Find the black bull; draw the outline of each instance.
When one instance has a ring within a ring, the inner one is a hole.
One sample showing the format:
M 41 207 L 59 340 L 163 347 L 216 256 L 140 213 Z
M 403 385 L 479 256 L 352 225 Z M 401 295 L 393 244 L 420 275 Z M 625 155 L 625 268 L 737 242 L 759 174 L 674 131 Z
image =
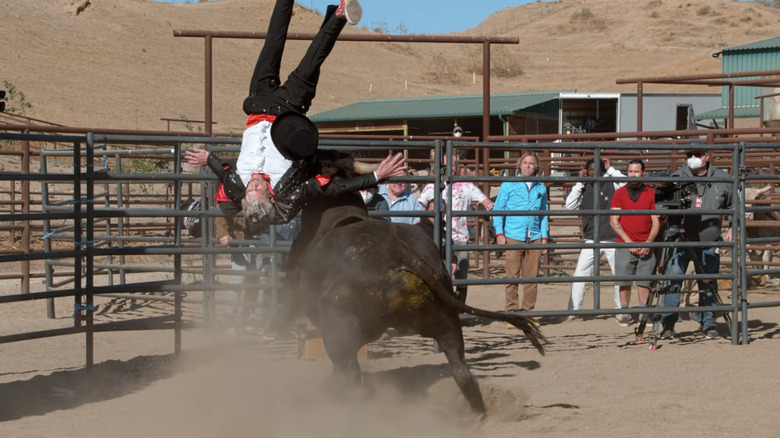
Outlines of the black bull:
M 292 266 L 291 279 L 298 284 L 291 296 L 304 309 L 311 322 L 318 327 L 337 376 L 357 382 L 362 380 L 356 353 L 362 346 L 377 339 L 390 327 L 402 330 L 412 329 L 421 335 L 435 339 L 445 354 L 452 370 L 455 381 L 473 410 L 484 414 L 485 408 L 479 387 L 465 362 L 464 345 L 459 313 L 508 322 L 521 329 L 541 354 L 546 341 L 532 321 L 523 316 L 487 311 L 467 306 L 454 297 L 449 273 L 432 238 L 415 226 L 368 218 L 362 199 L 353 192 L 334 198 L 322 198 L 303 208 L 302 233 L 291 248 L 290 261 Z

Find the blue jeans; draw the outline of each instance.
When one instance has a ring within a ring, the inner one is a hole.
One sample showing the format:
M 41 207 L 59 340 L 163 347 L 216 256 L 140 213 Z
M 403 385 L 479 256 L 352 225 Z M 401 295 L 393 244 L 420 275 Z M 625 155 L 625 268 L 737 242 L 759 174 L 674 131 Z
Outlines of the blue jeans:
M 676 253 L 669 261 L 667 267 L 667 274 L 674 275 L 684 275 L 691 260 L 692 251 L 701 262 L 704 274 L 717 274 L 719 270 L 720 255 L 718 247 L 709 247 L 707 248 L 691 248 L 691 252 L 684 248 L 679 248 Z M 701 312 L 696 315 L 702 331 L 713 329 L 717 326 L 716 318 L 712 312 Z M 662 296 L 662 307 L 678 307 L 681 299 L 681 293 L 669 293 Z M 661 320 L 664 330 L 673 328 L 678 319 L 678 313 L 661 313 Z M 716 305 L 715 295 L 711 292 L 699 292 L 699 307 L 703 307 Z M 671 290 L 681 290 L 682 281 L 671 281 Z M 702 280 L 698 280 L 698 287 L 700 291 L 707 290 Z M 712 282 L 713 288 L 717 292 L 717 282 L 713 280 L 706 280 Z

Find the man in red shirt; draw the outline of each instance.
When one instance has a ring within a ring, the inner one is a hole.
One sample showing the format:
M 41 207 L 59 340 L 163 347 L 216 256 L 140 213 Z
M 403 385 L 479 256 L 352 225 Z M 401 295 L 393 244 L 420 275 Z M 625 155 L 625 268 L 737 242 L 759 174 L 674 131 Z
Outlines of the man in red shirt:
M 623 215 L 615 214 L 610 216 L 610 224 L 617 236 L 617 242 L 632 243 L 653 242 L 660 229 L 660 223 L 658 215 Z M 620 276 L 652 276 L 656 263 L 654 252 L 650 247 L 633 247 L 631 248 L 617 248 L 615 252 L 615 275 Z M 655 192 L 641 181 L 629 183 L 615 191 L 609 207 L 613 210 L 655 210 Z M 630 300 L 632 280 L 615 281 L 619 288 L 621 308 L 628 308 Z M 627 176 L 631 178 L 640 178 L 645 176 L 645 166 L 642 160 L 635 159 L 629 162 Z M 641 279 L 636 281 L 640 307 L 646 306 L 649 293 L 650 279 Z M 622 326 L 627 326 L 632 322 L 629 314 L 619 314 L 615 316 Z

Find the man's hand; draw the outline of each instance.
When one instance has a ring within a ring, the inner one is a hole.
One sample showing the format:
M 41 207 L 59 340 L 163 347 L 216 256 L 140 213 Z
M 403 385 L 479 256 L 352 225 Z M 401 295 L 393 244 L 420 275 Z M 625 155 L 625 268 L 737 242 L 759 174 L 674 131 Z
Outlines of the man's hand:
M 227 236 L 223 236 L 219 238 L 219 243 L 214 245 L 217 247 L 225 247 L 229 246 L 229 242 L 231 238 L 229 235 Z
M 393 155 L 389 153 L 387 157 L 380 164 L 376 171 L 376 176 L 379 183 L 392 177 L 403 176 L 407 174 L 407 167 L 404 162 L 403 155 L 400 153 Z
M 643 248 L 633 248 L 636 250 L 635 254 L 639 256 L 646 256 L 650 254 L 650 248 L 646 247 L 641 247 Z
M 497 235 L 496 238 L 496 243 L 499 245 L 505 245 L 506 243 L 506 239 L 504 235 Z
M 209 153 L 205 150 L 197 148 L 193 148 L 184 152 L 184 161 L 188 164 L 195 166 L 206 166 L 208 162 Z

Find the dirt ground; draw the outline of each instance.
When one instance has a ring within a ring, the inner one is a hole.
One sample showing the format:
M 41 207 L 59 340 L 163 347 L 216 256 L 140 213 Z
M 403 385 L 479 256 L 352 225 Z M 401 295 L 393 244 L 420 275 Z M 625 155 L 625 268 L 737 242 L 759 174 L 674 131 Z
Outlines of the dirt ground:
M 567 321 L 559 317 L 541 318 L 543 332 L 552 342 L 542 357 L 515 331 L 498 322 L 464 328 L 468 363 L 479 380 L 488 408 L 488 417 L 481 421 L 471 414 L 452 380 L 443 354 L 433 352 L 431 342 L 416 336 L 392 337 L 370 344 L 368 358 L 362 362 L 366 383 L 364 391 L 335 390 L 329 360 L 298 360 L 295 339 L 268 341 L 258 334 L 229 335 L 225 329 L 190 329 L 183 333 L 183 353 L 175 358 L 173 332 L 163 331 L 99 333 L 95 335 L 95 367 L 85 371 L 85 335 L 65 336 L 0 345 L 3 366 L 0 377 L 0 437 L 80 436 L 85 438 L 154 436 L 177 437 L 399 437 L 634 436 L 729 436 L 774 437 L 780 429 L 780 419 L 774 414 L 780 399 L 775 363 L 780 357 L 778 322 L 780 317 L 776 308 L 752 309 L 749 318 L 750 345 L 732 345 L 730 339 L 703 340 L 694 321 L 681 321 L 677 327 L 679 339 L 663 342 L 656 352 L 634 342 L 633 327 L 620 327 L 614 318 L 603 316 Z M 47 319 L 44 301 L 0 306 L 0 333 L 9 334 L 71 325 L 71 303 L 57 300 L 57 319 Z M 119 320 L 170 313 L 171 304 L 102 298 L 97 314 L 99 321 Z M 471 287 L 469 303 L 489 310 L 503 307 L 503 286 Z M 565 309 L 568 285 L 541 285 L 538 310 Z M 752 302 L 777 300 L 777 280 L 751 295 Z M 200 307 L 188 304 L 184 318 L 199 318 Z M 604 291 L 601 303 L 612 302 Z

